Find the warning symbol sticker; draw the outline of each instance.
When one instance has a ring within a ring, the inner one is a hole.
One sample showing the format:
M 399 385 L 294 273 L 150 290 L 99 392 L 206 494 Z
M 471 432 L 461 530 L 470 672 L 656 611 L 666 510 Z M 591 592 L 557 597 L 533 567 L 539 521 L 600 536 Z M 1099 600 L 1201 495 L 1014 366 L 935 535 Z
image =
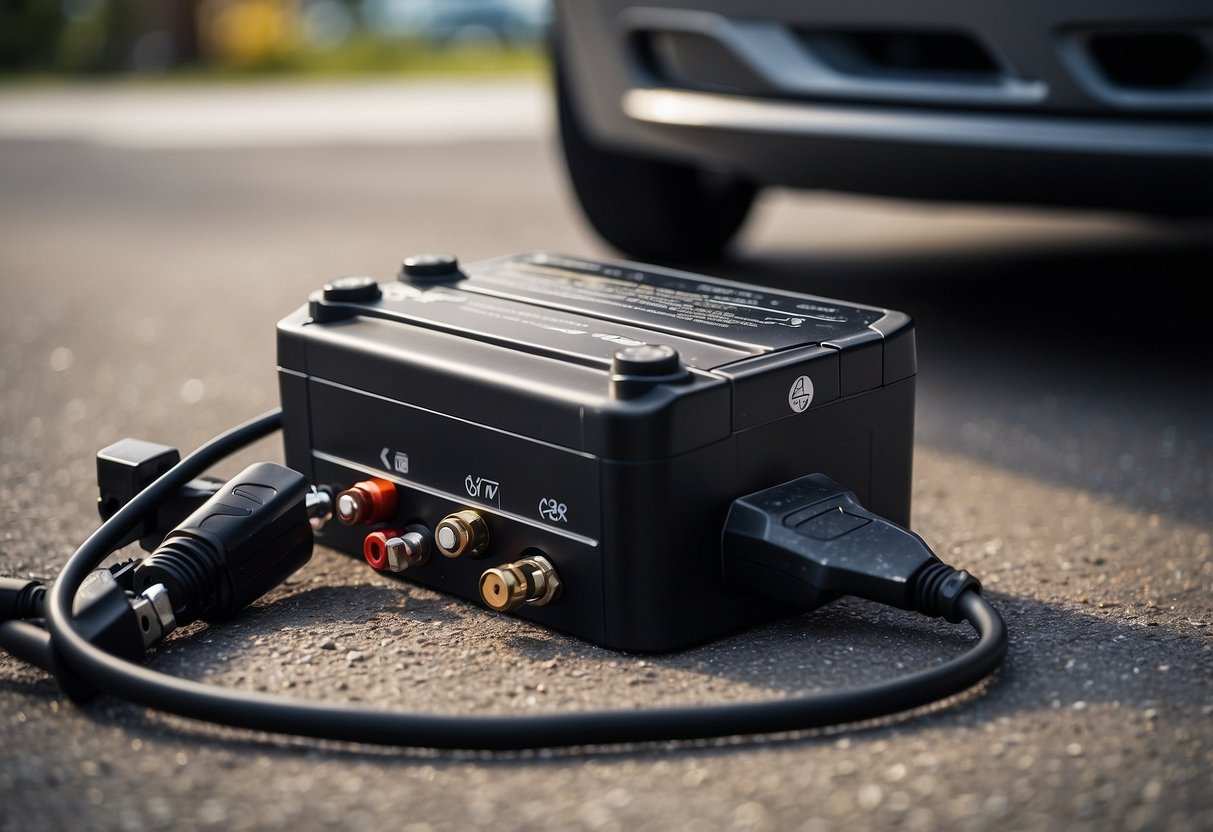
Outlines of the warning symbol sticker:
M 807 376 L 801 375 L 795 379 L 788 392 L 788 403 L 793 412 L 798 413 L 805 411 L 809 406 L 813 397 L 814 389 L 812 380 Z

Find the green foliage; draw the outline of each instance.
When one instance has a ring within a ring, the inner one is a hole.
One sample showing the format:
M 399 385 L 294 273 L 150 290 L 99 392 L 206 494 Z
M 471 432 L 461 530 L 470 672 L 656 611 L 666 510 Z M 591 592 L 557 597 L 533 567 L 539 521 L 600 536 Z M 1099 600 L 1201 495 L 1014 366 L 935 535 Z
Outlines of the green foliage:
M 376 74 L 535 74 L 545 70 L 546 56 L 541 44 L 506 44 L 476 41 L 443 45 L 418 39 L 377 36 L 360 28 L 340 44 L 323 47 L 289 36 L 275 44 L 234 57 L 219 50 L 199 49 L 196 41 L 181 49 L 169 66 L 141 68 L 134 58 L 139 40 L 151 27 L 165 23 L 164 4 L 174 4 L 178 11 L 199 7 L 195 0 L 157 0 L 0 0 L 0 78 L 48 78 L 120 73 L 135 78 L 163 77 L 182 79 L 264 77 L 268 75 L 349 76 Z
M 362 36 L 327 50 L 299 50 L 287 56 L 277 69 L 319 75 L 396 74 L 400 73 L 421 74 L 527 73 L 540 71 L 544 65 L 544 57 L 539 47 L 497 47 L 482 45 L 467 45 L 448 47 L 437 47 L 414 41 L 397 39 L 380 39 Z
M 0 68 L 25 68 L 44 71 L 52 69 L 56 66 L 56 49 L 66 23 L 58 0 L 0 0 Z

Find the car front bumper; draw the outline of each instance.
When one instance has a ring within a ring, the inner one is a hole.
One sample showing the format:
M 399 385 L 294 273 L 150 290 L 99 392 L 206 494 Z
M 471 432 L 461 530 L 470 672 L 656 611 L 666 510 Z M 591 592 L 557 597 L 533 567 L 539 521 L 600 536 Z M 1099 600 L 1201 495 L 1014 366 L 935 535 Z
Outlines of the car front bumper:
M 1055 204 L 1167 213 L 1213 213 L 1213 81 L 1205 95 L 1202 77 L 1180 89 L 1115 88 L 1093 72 L 1085 46 L 1102 33 L 1173 26 L 1199 40 L 1209 25 L 1188 0 L 1117 0 L 1116 6 L 1060 7 L 1043 0 L 1018 4 L 1012 15 L 1003 3 L 958 3 L 936 0 L 909 11 L 895 2 L 857 9 L 822 3 L 753 2 L 665 3 L 668 8 L 637 7 L 623 0 L 586 4 L 570 2 L 557 7 L 557 45 L 578 115 L 595 142 L 618 150 L 727 170 L 762 184 L 845 190 L 915 198 Z M 961 32 L 988 60 L 982 75 L 891 70 L 829 61 L 835 38 L 882 28 L 895 32 Z

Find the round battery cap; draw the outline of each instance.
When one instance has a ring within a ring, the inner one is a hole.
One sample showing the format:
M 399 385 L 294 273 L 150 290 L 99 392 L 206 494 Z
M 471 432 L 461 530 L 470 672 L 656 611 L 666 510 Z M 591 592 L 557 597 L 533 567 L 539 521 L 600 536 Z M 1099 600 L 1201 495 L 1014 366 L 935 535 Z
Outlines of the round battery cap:
M 624 376 L 666 376 L 680 372 L 681 366 L 679 354 L 675 349 L 667 345 L 653 344 L 642 344 L 621 348 L 614 353 L 611 368 L 613 374 Z
M 415 281 L 438 281 L 458 278 L 463 276 L 459 269 L 457 259 L 454 255 L 430 253 L 410 256 L 403 259 L 399 275 L 401 279 Z
M 364 276 L 350 276 L 335 280 L 325 285 L 323 291 L 324 300 L 338 302 L 361 302 L 378 300 L 382 295 L 379 285 L 373 278 Z

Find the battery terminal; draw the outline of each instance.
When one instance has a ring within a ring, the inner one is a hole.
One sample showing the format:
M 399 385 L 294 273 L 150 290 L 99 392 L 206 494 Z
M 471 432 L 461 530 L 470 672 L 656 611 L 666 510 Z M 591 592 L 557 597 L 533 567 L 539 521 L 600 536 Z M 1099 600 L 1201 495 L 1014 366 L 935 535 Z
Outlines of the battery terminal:
M 524 605 L 544 606 L 560 596 L 562 584 L 551 562 L 542 554 L 537 554 L 487 570 L 481 575 L 479 586 L 481 598 L 491 608 L 500 612 L 513 610 Z
M 478 557 L 486 552 L 489 542 L 489 534 L 488 527 L 484 519 L 478 512 L 469 509 L 456 512 L 445 517 L 434 528 L 434 537 L 437 548 L 447 558 L 458 558 L 463 556 Z
M 411 566 L 422 566 L 428 563 L 434 542 L 432 533 L 424 525 L 416 524 L 407 528 L 403 534 L 388 539 L 385 544 L 388 570 L 392 572 L 403 572 Z
M 338 494 L 335 503 L 335 510 L 337 518 L 342 524 L 351 526 L 377 523 L 387 521 L 395 514 L 397 506 L 396 485 L 385 479 L 374 478 L 356 483 Z

